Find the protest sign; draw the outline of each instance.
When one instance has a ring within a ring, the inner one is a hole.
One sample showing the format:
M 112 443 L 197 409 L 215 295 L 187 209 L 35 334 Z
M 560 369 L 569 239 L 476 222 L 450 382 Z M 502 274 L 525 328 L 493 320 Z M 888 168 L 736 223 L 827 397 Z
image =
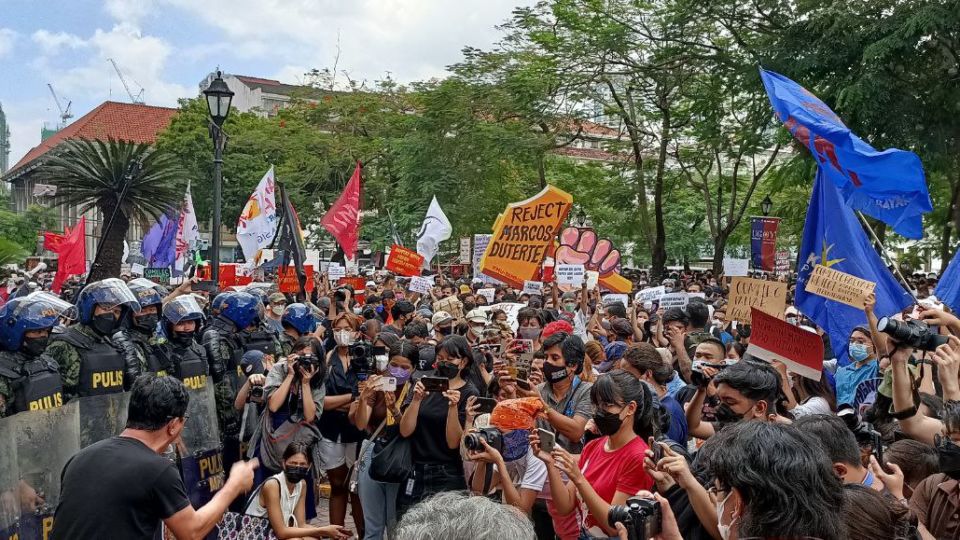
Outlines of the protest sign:
M 420 276 L 415 276 L 411 278 L 409 286 L 409 291 L 420 293 L 425 295 L 429 294 L 431 289 L 433 286 L 433 276 L 426 277 Z
M 471 245 L 471 241 L 470 237 L 461 237 L 459 247 L 459 262 L 462 264 L 470 264 L 472 261 Z
M 452 296 L 440 300 L 433 303 L 433 312 L 441 311 L 445 311 L 455 318 L 463 318 L 464 314 L 462 308 L 462 303 L 456 296 Z
M 866 297 L 874 291 L 876 283 L 817 264 L 805 286 L 805 291 L 860 309 L 864 307 Z
M 658 301 L 666 292 L 666 288 L 663 286 L 657 286 L 644 289 L 636 293 L 634 299 L 635 303 L 640 304 L 648 302 Z
M 494 310 L 501 310 L 507 315 L 507 322 L 515 332 L 518 327 L 517 316 L 520 310 L 528 306 L 525 304 L 517 303 L 504 302 L 483 307 L 482 309 L 488 313 Z
M 626 294 L 608 294 L 602 298 L 602 304 L 605 306 L 611 305 L 617 303 L 621 303 L 624 307 L 629 306 L 629 296 Z
M 495 298 L 495 288 L 482 288 L 477 290 L 477 294 L 482 296 L 486 298 L 488 304 L 494 302 Z
M 228 264 L 220 263 L 219 282 L 218 284 L 219 290 L 225 290 L 229 287 L 238 285 L 237 272 L 238 265 L 231 263 Z M 201 280 L 211 280 L 211 266 L 205 265 L 198 268 L 197 275 Z M 149 272 L 149 268 L 144 271 Z
M 144 272 L 145 268 L 143 264 L 135 263 L 133 263 L 130 270 L 132 274 L 142 276 Z
M 524 286 L 521 294 L 538 295 L 542 294 L 543 287 L 543 283 L 539 281 L 528 281 L 530 280 L 524 282 Z
M 749 272 L 749 259 L 731 258 L 724 258 L 723 262 L 724 274 L 725 276 L 730 277 L 747 276 Z
M 586 270 L 585 275 L 586 285 L 588 290 L 592 290 L 596 288 L 599 282 L 599 272 L 590 270 Z
M 292 266 L 278 268 L 278 287 L 280 292 L 289 293 L 296 293 L 300 292 L 300 287 L 296 269 Z M 305 292 L 312 292 L 314 287 L 313 272 L 313 265 L 304 265 L 304 271 L 307 278 L 305 282 Z
M 171 274 L 170 268 L 144 268 L 143 277 L 161 285 L 169 285 Z
M 659 300 L 659 307 L 665 309 L 676 307 L 681 308 L 685 308 L 689 302 L 689 298 L 687 292 L 679 292 L 675 293 L 670 293 L 662 295 Z
M 481 271 L 506 283 L 515 288 L 521 288 L 524 281 L 535 279 L 544 260 L 572 206 L 572 196 L 556 187 L 549 185 L 536 195 L 526 200 L 509 204 L 503 213 L 498 216 L 493 228 L 493 235 L 480 263 Z
M 706 299 L 706 293 L 702 292 L 689 292 L 688 295 L 689 298 L 697 298 Z
M 790 271 L 790 251 L 778 251 L 776 255 L 775 274 L 779 276 L 780 275 L 787 275 Z
M 822 339 L 817 333 L 808 331 L 785 322 L 756 308 L 752 308 L 752 325 L 750 343 L 746 351 L 749 355 L 769 361 L 777 360 L 783 362 L 791 372 L 813 380 L 819 381 L 822 375 L 824 347 Z
M 629 294 L 632 289 L 632 282 L 619 274 L 621 258 L 620 251 L 614 247 L 613 242 L 608 239 L 601 239 L 591 227 L 575 227 L 569 226 L 563 230 L 559 236 L 559 244 L 554 255 L 556 264 L 584 264 L 587 271 L 596 271 L 598 275 L 597 280 L 604 289 L 614 293 Z
M 328 265 L 327 271 L 330 281 L 337 281 L 346 276 L 346 267 L 336 263 L 332 263 Z
M 500 281 L 488 275 L 482 273 L 480 263 L 493 235 L 487 234 L 476 234 L 473 238 L 473 254 L 472 261 L 474 278 L 479 279 L 481 282 L 492 285 L 500 285 Z
M 386 269 L 400 276 L 419 276 L 424 262 L 424 257 L 415 251 L 395 244 L 391 248 L 391 250 L 387 260 Z
M 778 318 L 783 318 L 786 300 L 787 284 L 782 282 L 764 280 L 742 277 L 736 277 L 732 279 L 727 307 L 727 319 L 747 323 L 751 322 L 751 308 L 755 307 L 766 313 Z
M 557 285 L 572 285 L 579 287 L 583 284 L 585 273 L 585 267 L 581 264 L 558 264 L 555 268 L 554 274 Z

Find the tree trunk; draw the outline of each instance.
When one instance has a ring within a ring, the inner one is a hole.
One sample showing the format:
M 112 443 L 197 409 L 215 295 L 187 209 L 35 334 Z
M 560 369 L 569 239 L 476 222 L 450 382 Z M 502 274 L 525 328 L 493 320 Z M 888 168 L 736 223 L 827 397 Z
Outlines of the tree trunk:
M 951 236 L 952 230 L 949 215 L 947 221 L 944 225 L 940 248 L 941 270 L 940 269 L 941 274 L 946 268 L 952 258 L 951 243 Z
M 113 208 L 100 207 L 102 220 L 97 252 L 93 257 L 99 256 L 96 263 L 92 265 L 88 283 L 108 278 L 119 277 L 123 253 L 123 243 L 129 228 L 129 219 L 121 212 L 117 212 L 112 224 L 108 231 L 108 226 Z
M 538 174 L 540 186 L 541 191 L 547 187 L 545 169 L 544 156 L 540 155 L 538 158 Z
M 667 259 L 667 255 L 665 247 L 665 227 L 663 213 L 663 187 L 668 145 L 670 137 L 670 111 L 666 106 L 663 110 L 660 134 L 660 144 L 655 182 L 654 197 L 655 227 L 655 239 L 652 246 L 652 261 L 651 274 L 658 283 L 663 277 Z
M 724 230 L 720 230 L 714 240 L 714 249 L 712 265 L 714 277 L 723 273 L 723 261 L 725 254 L 725 247 L 729 237 L 729 232 Z

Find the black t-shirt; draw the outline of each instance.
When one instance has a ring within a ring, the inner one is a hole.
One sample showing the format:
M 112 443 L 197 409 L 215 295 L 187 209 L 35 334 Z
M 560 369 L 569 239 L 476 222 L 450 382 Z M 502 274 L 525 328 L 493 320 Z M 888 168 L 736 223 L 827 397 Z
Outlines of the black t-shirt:
M 138 440 L 127 437 L 113 437 L 96 443 L 80 451 L 68 461 L 62 472 L 60 501 L 56 511 L 51 540 L 68 540 L 110 538 L 123 539 L 149 539 L 154 537 L 162 520 L 170 517 L 190 504 L 182 481 L 174 463 L 156 453 Z
M 431 464 L 452 463 L 462 463 L 458 448 L 449 449 L 446 440 L 446 423 L 449 401 L 441 393 L 427 393 L 420 405 L 416 428 L 411 436 L 413 458 L 415 463 L 426 463 Z M 472 396 L 479 396 L 479 392 L 473 384 L 468 382 L 459 389 L 460 395 L 457 408 L 461 427 L 465 421 L 467 399 Z M 414 392 L 408 392 L 411 397 Z
M 326 397 L 351 394 L 356 398 L 359 394 L 359 381 L 358 372 L 350 366 L 345 371 L 337 349 L 333 349 L 328 356 L 328 372 L 325 384 Z M 318 420 L 318 427 L 323 437 L 328 440 L 343 443 L 352 443 L 360 441 L 365 437 L 364 432 L 356 428 L 349 419 L 348 412 L 337 410 L 325 410 Z

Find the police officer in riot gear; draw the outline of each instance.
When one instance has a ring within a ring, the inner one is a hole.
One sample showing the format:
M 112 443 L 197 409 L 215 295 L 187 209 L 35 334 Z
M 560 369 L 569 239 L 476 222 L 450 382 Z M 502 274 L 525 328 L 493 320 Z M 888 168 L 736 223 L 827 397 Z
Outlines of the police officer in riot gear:
M 140 306 L 133 294 L 121 279 L 111 278 L 89 284 L 77 294 L 77 304 L 79 323 L 68 328 L 61 334 L 54 334 L 46 351 L 59 365 L 66 398 L 117 393 L 129 389 L 136 378 L 141 373 L 140 366 L 124 355 L 111 338 L 119 330 L 122 319 L 127 313 L 140 311 Z
M 246 328 L 244 336 L 245 342 L 244 351 L 258 350 L 268 356 L 268 363 L 275 361 L 283 353 L 279 333 L 268 321 L 265 312 L 269 305 L 269 298 L 265 290 L 261 288 L 251 288 L 248 293 L 259 298 L 262 305 L 258 306 L 257 317 L 257 325 Z
M 280 336 L 280 340 L 284 356 L 289 355 L 293 345 L 300 337 L 315 332 L 317 327 L 317 320 L 311 308 L 302 303 L 295 303 L 287 306 L 282 316 L 281 321 L 283 332 Z
M 166 360 L 170 367 L 167 374 L 175 376 L 182 381 L 187 388 L 200 389 L 206 387 L 210 373 L 204 348 L 196 342 L 195 337 L 203 318 L 202 308 L 191 294 L 172 299 L 163 306 L 161 323 L 163 332 L 167 339 L 158 340 L 154 348 L 155 353 Z
M 57 363 L 45 352 L 51 331 L 61 317 L 74 319 L 77 311 L 72 305 L 47 292 L 37 292 L 11 300 L 0 309 L 0 382 L 0 418 L 24 411 L 56 408 L 63 404 L 63 386 Z
M 159 285 L 145 278 L 138 278 L 128 282 L 127 286 L 137 299 L 141 309 L 137 312 L 131 312 L 128 316 L 129 325 L 115 334 L 114 341 L 127 356 L 127 362 L 137 362 L 142 370 L 160 374 L 165 374 L 170 367 L 165 359 L 157 355 L 154 347 L 157 343 L 157 330 L 163 299 L 167 292 Z

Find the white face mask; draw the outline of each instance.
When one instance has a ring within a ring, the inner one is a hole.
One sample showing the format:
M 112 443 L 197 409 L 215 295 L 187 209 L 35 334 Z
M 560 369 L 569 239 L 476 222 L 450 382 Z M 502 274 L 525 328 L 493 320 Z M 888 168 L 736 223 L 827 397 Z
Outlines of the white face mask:
M 377 371 L 384 371 L 387 367 L 389 359 L 387 355 L 376 355 L 375 359 Z
M 478 338 L 482 336 L 485 326 L 481 326 L 477 325 L 479 326 L 472 326 L 471 325 L 470 330 L 473 335 Z
M 277 305 L 271 307 L 271 309 L 274 315 L 281 316 L 283 315 L 285 308 L 285 306 Z
M 724 525 L 722 521 L 725 509 L 725 504 L 733 494 L 732 490 L 724 499 L 717 504 L 718 525 L 718 530 L 723 540 L 728 540 L 730 537 L 730 531 L 733 524 L 737 517 L 734 517 L 730 524 Z
M 334 336 L 336 341 L 339 346 L 349 346 L 353 344 L 355 339 L 352 331 L 346 330 L 341 330 L 335 332 Z

